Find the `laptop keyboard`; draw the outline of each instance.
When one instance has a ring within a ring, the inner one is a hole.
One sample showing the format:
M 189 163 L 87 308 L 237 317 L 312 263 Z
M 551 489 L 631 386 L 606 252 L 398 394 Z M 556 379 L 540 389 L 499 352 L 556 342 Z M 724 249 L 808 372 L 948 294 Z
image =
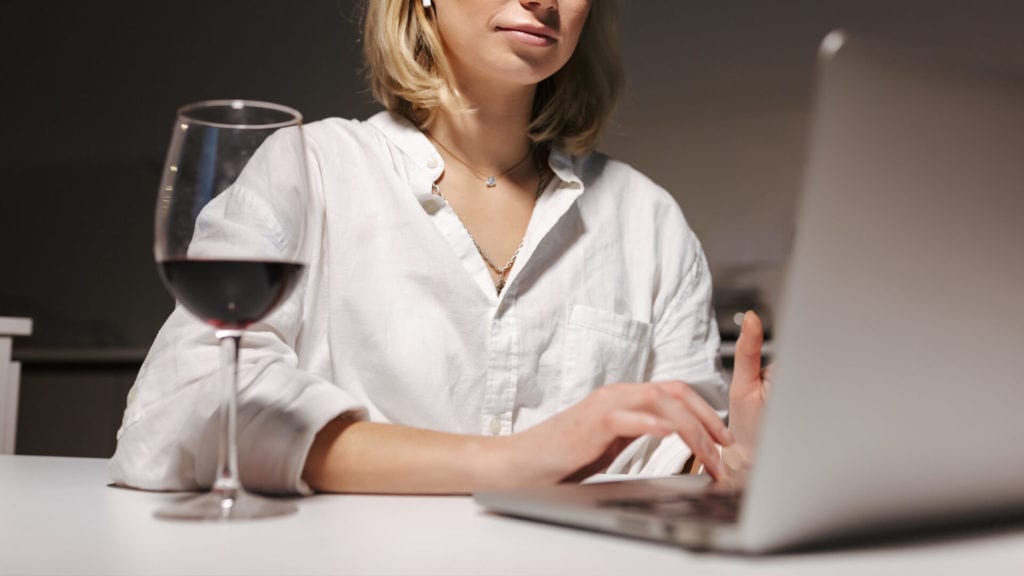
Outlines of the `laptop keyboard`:
M 641 497 L 610 499 L 598 502 L 600 506 L 642 513 L 648 513 L 667 518 L 679 518 L 686 517 L 725 523 L 737 521 L 742 492 L 734 491 L 717 491 L 709 490 L 701 493 L 662 495 L 651 497 Z

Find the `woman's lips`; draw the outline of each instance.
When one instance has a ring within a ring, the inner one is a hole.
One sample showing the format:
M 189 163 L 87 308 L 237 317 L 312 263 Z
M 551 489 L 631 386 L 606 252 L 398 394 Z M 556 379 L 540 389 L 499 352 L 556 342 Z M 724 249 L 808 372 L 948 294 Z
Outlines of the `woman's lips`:
M 556 42 L 555 38 L 542 33 L 519 28 L 505 28 L 499 27 L 498 30 L 515 40 L 528 45 L 537 46 L 550 46 Z

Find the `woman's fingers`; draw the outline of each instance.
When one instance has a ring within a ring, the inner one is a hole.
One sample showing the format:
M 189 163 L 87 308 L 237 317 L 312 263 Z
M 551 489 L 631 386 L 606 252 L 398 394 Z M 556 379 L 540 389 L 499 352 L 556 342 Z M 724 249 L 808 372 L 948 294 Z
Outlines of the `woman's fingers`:
M 715 412 L 699 394 L 683 382 L 664 382 L 658 383 L 618 384 L 603 387 L 578 406 L 578 410 L 600 416 L 600 420 L 592 422 L 599 425 L 605 438 L 635 438 L 646 434 L 665 436 L 674 432 L 678 434 L 701 460 L 709 472 L 717 479 L 723 479 L 728 472 L 721 459 L 718 445 L 732 445 L 736 440 Z M 596 436 L 590 435 L 589 440 L 605 443 Z M 592 446 L 584 452 L 593 453 L 598 446 Z
M 736 345 L 736 349 L 732 383 L 730 393 L 730 398 L 741 398 L 753 393 L 760 393 L 761 377 L 761 350 L 763 343 L 763 328 L 760 318 L 753 311 L 748 311 L 744 316 L 741 327 L 741 333 Z
M 693 390 L 685 382 L 669 382 L 619 385 L 611 391 L 618 397 L 611 400 L 621 408 L 652 415 L 670 423 L 670 432 L 676 432 L 705 464 L 710 473 L 717 479 L 723 478 L 727 471 L 722 462 L 717 444 L 730 445 L 734 440 L 731 433 L 711 407 Z
M 770 366 L 762 370 L 761 365 L 761 347 L 763 343 L 763 329 L 759 318 L 752 312 L 746 312 L 737 346 L 734 373 L 730 393 L 730 427 L 738 442 L 727 451 L 726 458 L 734 469 L 738 466 L 744 470 L 750 468 L 756 447 L 760 421 L 767 395 L 771 370 Z
M 706 466 L 715 478 L 721 478 L 725 472 L 717 446 L 709 430 L 693 410 L 678 398 L 659 389 L 659 393 L 650 408 L 672 422 L 673 428 L 699 458 L 704 461 Z
M 761 378 L 765 396 L 770 396 L 774 374 L 775 364 L 771 363 L 762 370 L 761 374 Z
M 666 382 L 657 384 L 661 389 L 683 402 L 711 434 L 716 442 L 724 446 L 732 444 L 735 440 L 728 428 L 716 412 L 694 389 L 682 382 Z

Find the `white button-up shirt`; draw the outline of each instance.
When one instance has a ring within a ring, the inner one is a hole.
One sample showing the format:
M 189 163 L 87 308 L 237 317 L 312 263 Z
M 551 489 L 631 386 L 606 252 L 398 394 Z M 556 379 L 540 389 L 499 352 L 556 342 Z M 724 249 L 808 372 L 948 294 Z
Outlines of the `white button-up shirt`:
M 315 249 L 302 283 L 274 313 L 245 333 L 240 357 L 239 462 L 243 482 L 253 489 L 276 492 L 308 492 L 300 477 L 314 434 L 329 421 L 347 411 L 369 420 L 467 434 L 510 434 L 540 423 L 607 383 L 679 379 L 689 382 L 718 410 L 727 408 L 727 389 L 717 365 L 718 336 L 711 308 L 711 282 L 701 247 L 672 197 L 633 168 L 595 153 L 578 159 L 554 149 L 548 162 L 555 176 L 537 201 L 517 259 L 499 297 L 484 262 L 455 212 L 430 190 L 444 170 L 444 160 L 420 130 L 394 115 L 381 113 L 364 122 L 330 119 L 305 126 L 313 198 L 305 208 Z M 130 395 L 110 471 L 114 482 L 148 489 L 189 489 L 212 483 L 217 452 L 218 346 L 212 330 L 179 306 L 160 330 Z M 266 246 L 281 246 L 281 221 L 274 216 L 271 185 L 255 178 L 204 216 L 208 227 L 240 216 L 247 222 L 274 222 L 257 228 Z M 274 155 L 272 147 L 261 158 L 277 182 L 296 169 Z M 631 450 L 644 456 L 616 467 L 635 471 L 654 451 L 650 442 Z M 690 452 L 671 446 L 673 468 Z

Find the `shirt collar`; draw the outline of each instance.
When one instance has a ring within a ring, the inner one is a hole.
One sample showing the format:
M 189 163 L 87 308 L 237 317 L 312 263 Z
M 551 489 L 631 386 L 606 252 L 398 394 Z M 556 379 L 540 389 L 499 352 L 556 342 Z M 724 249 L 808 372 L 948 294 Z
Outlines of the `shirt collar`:
M 556 176 L 564 182 L 577 184 L 582 188 L 582 181 L 577 172 L 577 167 L 573 157 L 561 148 L 552 148 L 549 158 L 549 166 Z
M 387 111 L 382 111 L 368 119 L 367 123 L 376 128 L 388 141 L 399 149 L 409 160 L 409 178 L 414 195 L 423 208 L 432 214 L 443 206 L 444 202 L 433 194 L 432 185 L 442 175 L 445 162 L 434 146 L 418 128 L 404 117 Z
M 414 125 L 404 117 L 387 111 L 383 111 L 371 117 L 367 122 L 378 129 L 390 141 L 411 159 L 417 168 L 416 172 L 426 178 L 432 183 L 440 177 L 444 169 L 444 160 L 432 142 Z M 582 180 L 577 173 L 577 166 L 572 156 L 561 148 L 552 148 L 548 162 L 550 168 L 559 179 L 567 183 L 575 183 L 582 187 Z M 417 198 L 422 202 L 433 197 L 429 185 L 425 189 L 419 185 L 414 187 Z

